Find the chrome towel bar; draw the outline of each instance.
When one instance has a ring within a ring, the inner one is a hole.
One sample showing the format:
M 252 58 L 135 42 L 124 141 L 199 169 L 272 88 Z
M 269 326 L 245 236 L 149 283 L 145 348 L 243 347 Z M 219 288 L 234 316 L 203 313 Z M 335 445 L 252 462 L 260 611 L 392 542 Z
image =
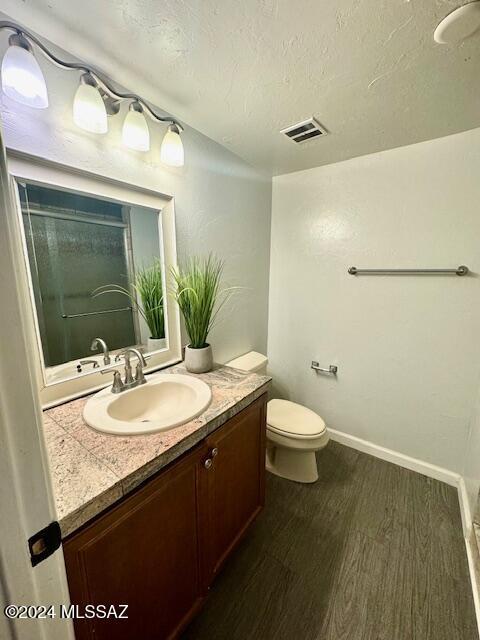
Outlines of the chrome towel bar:
M 328 369 L 327 368 L 323 368 L 319 366 L 319 362 L 315 361 L 312 361 L 311 366 L 313 370 L 328 374 L 335 375 L 337 374 L 338 368 L 336 365 L 330 365 Z
M 462 276 L 467 275 L 469 272 L 468 266 L 461 265 L 455 269 L 379 269 L 359 269 L 353 266 L 348 269 L 348 273 L 352 275 L 380 275 L 384 274 L 397 275 L 431 274 L 444 275 L 455 274 L 453 275 Z
M 127 311 L 131 311 L 133 309 L 130 307 L 121 308 L 99 311 L 89 312 L 74 314 L 66 315 L 68 314 L 62 314 L 62 319 L 67 319 L 81 317 L 96 315 L 107 314 L 117 312 Z

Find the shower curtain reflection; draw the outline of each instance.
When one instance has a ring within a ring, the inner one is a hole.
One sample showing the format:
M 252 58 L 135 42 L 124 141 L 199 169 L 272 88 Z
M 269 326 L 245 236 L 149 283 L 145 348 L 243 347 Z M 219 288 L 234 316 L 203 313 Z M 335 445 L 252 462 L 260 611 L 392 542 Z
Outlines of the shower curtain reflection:
M 106 299 L 92 297 L 92 291 L 107 282 L 127 287 L 129 282 L 126 212 L 121 204 L 31 184 L 19 185 L 25 233 L 45 366 L 53 366 L 83 357 L 88 354 L 92 338 L 99 336 L 108 338 L 109 347 L 113 350 L 137 343 L 133 312 L 122 296 L 113 295 Z M 101 312 L 115 310 L 109 314 Z

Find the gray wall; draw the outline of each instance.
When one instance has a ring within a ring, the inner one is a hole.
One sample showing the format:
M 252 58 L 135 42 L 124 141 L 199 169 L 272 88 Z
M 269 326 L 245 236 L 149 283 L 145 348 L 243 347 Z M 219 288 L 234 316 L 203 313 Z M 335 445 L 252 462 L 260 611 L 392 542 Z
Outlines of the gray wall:
M 477 391 L 480 369 L 480 298 L 479 294 L 480 182 L 480 129 L 465 133 L 274 178 L 273 197 L 268 356 L 278 393 L 318 411 L 332 428 L 462 474 L 470 429 L 469 423 Z M 466 263 L 474 273 L 468 277 L 447 276 L 355 277 L 347 274 L 348 267 L 454 267 Z M 319 360 L 322 366 L 339 365 L 338 380 L 316 374 L 309 368 L 311 360 Z M 475 495 L 480 469 L 477 457 L 470 465 L 471 495 Z
M 161 165 L 159 158 L 164 127 L 151 124 L 152 150 L 144 154 L 124 148 L 121 142 L 122 116 L 109 119 L 109 132 L 101 137 L 79 130 L 72 122 L 72 101 L 78 82 L 77 73 L 70 74 L 48 65 L 39 57 L 45 72 L 49 89 L 50 105 L 46 110 L 29 109 L 11 101 L 1 94 L 2 124 L 6 146 L 57 162 L 167 194 L 175 196 L 178 260 L 186 256 L 214 252 L 226 261 L 225 280 L 227 284 L 243 287 L 222 314 L 211 336 L 216 361 L 222 362 L 251 349 L 265 352 L 267 340 L 268 283 L 271 203 L 271 178 L 255 170 L 223 147 L 188 126 L 183 135 L 185 150 L 185 168 L 175 169 Z M 6 47 L 3 40 L 0 55 Z

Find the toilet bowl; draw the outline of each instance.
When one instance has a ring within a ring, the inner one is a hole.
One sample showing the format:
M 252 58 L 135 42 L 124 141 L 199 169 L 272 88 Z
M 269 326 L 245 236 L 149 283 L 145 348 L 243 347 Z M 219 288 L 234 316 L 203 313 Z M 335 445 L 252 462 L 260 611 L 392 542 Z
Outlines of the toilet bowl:
M 266 467 L 268 471 L 283 478 L 298 482 L 307 483 L 315 482 L 318 478 L 318 473 L 315 452 L 325 447 L 329 440 L 328 432 L 323 420 L 318 414 L 299 404 L 285 400 L 273 399 L 267 403 L 267 436 Z M 263 355 L 256 352 L 250 352 L 227 363 L 227 366 L 266 375 L 267 358 Z

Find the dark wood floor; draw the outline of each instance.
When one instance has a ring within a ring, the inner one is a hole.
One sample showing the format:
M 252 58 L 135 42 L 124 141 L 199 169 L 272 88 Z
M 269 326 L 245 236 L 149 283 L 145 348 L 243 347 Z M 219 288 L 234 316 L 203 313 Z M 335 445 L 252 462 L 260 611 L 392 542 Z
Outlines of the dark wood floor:
M 266 508 L 216 581 L 204 609 L 183 636 L 188 640 L 478 640 L 456 489 L 441 483 L 332 442 L 318 456 L 320 479 L 313 485 L 299 485 L 268 474 Z

